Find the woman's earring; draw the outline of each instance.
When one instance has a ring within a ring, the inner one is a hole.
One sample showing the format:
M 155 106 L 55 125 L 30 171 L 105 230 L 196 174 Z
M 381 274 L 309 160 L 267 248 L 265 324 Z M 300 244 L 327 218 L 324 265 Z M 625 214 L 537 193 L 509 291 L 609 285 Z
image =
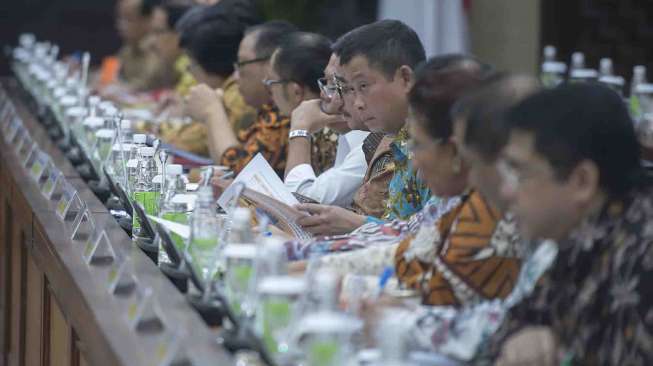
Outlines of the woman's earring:
M 461 170 L 462 166 L 462 161 L 460 157 L 461 156 L 455 156 L 453 159 L 452 166 L 452 170 L 454 174 L 459 174 Z

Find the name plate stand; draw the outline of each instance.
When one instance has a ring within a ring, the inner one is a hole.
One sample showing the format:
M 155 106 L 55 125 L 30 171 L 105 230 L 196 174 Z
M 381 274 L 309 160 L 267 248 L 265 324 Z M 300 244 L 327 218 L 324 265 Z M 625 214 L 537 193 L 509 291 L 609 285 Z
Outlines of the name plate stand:
M 79 200 L 78 194 L 74 187 L 64 178 L 62 178 L 62 193 L 56 207 L 56 214 L 62 221 L 66 221 L 69 212 L 74 201 Z
M 39 183 L 48 164 L 49 156 L 42 151 L 39 150 L 37 153 L 33 163 L 30 168 L 30 176 L 34 179 L 37 184 Z
M 46 199 L 51 200 L 59 184 L 59 180 L 61 179 L 62 175 L 59 169 L 58 170 L 52 161 L 53 160 L 49 160 L 47 170 L 46 168 L 47 173 L 47 177 L 41 189 L 42 194 L 44 195 Z
M 89 239 L 84 246 L 82 255 L 85 262 L 89 265 L 105 263 L 108 264 L 115 262 L 115 254 L 105 231 L 103 230 L 97 235 L 92 235 Z

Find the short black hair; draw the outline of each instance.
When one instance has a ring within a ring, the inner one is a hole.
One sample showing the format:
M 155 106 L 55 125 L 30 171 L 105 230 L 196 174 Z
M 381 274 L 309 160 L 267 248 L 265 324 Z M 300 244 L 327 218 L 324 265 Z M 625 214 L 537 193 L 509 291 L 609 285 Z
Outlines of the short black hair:
M 261 23 L 262 19 L 261 15 L 256 5 L 253 0 L 222 0 L 212 6 L 198 5 L 194 6 L 191 10 L 187 11 L 181 19 L 176 24 L 176 28 L 180 34 L 184 32 L 186 28 L 193 27 L 201 23 L 207 22 L 211 20 L 223 18 L 225 17 L 232 21 L 242 23 L 245 28 Z
M 580 83 L 560 86 L 554 89 L 542 91 L 526 99 L 510 110 L 505 117 L 510 131 L 524 131 L 534 134 L 534 150 L 543 156 L 551 165 L 558 179 L 566 179 L 576 166 L 584 160 L 591 160 L 599 167 L 599 185 L 612 197 L 623 197 L 639 182 L 642 176 L 639 145 L 631 118 L 620 96 L 608 87 L 593 83 Z
M 280 45 L 275 54 L 274 68 L 281 78 L 285 80 L 291 80 L 303 86 L 307 86 L 314 92 L 319 94 L 320 91 L 316 80 L 321 77 L 331 55 L 331 43 L 329 39 L 319 34 L 303 32 L 294 32 L 287 36 Z
M 185 13 L 193 7 L 192 3 L 187 1 L 179 0 L 161 0 L 156 6 L 162 8 L 166 14 L 167 18 L 167 24 L 168 28 L 172 30 L 176 30 L 175 26 L 179 20 L 183 17 Z
M 416 32 L 401 21 L 395 20 L 383 20 L 358 27 L 347 33 L 338 39 L 333 46 L 333 51 L 340 59 L 340 64 L 345 65 L 358 55 L 366 58 L 370 66 L 377 68 L 389 81 L 393 78 L 397 69 L 404 65 L 414 68 L 426 59 L 424 48 Z
M 487 162 L 495 161 L 506 144 L 509 136 L 509 132 L 505 125 L 504 116 L 509 109 L 531 94 L 537 92 L 539 84 L 536 79 L 524 76 L 513 75 L 505 73 L 496 73 L 483 81 L 477 89 L 467 94 L 456 103 L 452 110 L 452 118 L 463 118 L 465 125 L 464 143 L 477 152 Z
M 432 138 L 447 139 L 451 136 L 453 128 L 453 121 L 451 117 L 451 110 L 456 101 L 487 77 L 489 68 L 472 56 L 457 54 L 450 54 L 433 57 L 418 66 L 415 71 L 415 81 L 408 95 L 409 104 L 414 112 L 423 117 L 422 125 Z
M 270 57 L 286 36 L 294 32 L 299 31 L 297 27 L 289 22 L 282 20 L 272 20 L 261 24 L 250 27 L 245 32 L 246 35 L 256 32 L 257 34 L 257 39 L 254 46 L 255 52 L 257 58 L 263 58 Z
M 139 11 L 142 16 L 150 16 L 152 13 L 154 8 L 159 5 L 161 1 L 159 0 L 141 0 L 140 4 Z
M 180 39 L 180 46 L 187 51 L 190 56 L 208 73 L 226 77 L 232 74 L 234 70 L 233 65 L 237 60 L 237 54 L 239 45 L 243 37 L 245 26 L 239 22 L 223 16 L 205 20 L 196 23 L 191 26 L 180 27 L 182 31 Z

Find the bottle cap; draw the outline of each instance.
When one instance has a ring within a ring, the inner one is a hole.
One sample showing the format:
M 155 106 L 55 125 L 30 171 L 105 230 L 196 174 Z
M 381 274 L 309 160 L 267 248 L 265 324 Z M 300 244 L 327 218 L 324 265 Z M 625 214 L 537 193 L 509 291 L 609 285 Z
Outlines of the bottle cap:
M 596 70 L 590 69 L 577 69 L 571 71 L 570 77 L 574 79 L 595 79 L 598 77 L 598 73 Z
M 242 207 L 237 207 L 234 211 L 233 216 L 233 220 L 234 224 L 237 223 L 246 223 L 248 224 L 251 220 L 251 212 L 249 209 Z
M 599 69 L 601 74 L 604 75 L 611 75 L 613 70 L 613 64 L 611 59 L 609 58 L 602 58 L 600 61 L 600 65 Z
M 155 149 L 153 147 L 149 147 L 145 146 L 147 147 L 141 147 L 139 150 L 139 154 L 144 157 L 153 157 L 155 153 Z
M 88 127 L 93 128 L 99 128 L 103 126 L 104 124 L 104 119 L 100 117 L 95 117 L 91 116 L 84 119 L 84 120 L 83 124 Z
M 71 107 L 78 103 L 78 99 L 72 96 L 68 95 L 64 95 L 60 100 L 60 104 L 64 107 Z
M 626 83 L 622 77 L 611 75 L 606 75 L 608 76 L 603 76 L 597 80 L 601 83 L 617 86 L 622 86 Z
M 133 142 L 136 144 L 145 144 L 147 140 L 147 136 L 144 134 L 135 134 L 133 137 Z
M 584 54 L 581 52 L 574 52 L 572 55 L 572 67 L 581 68 L 585 67 L 584 66 L 585 60 Z
M 131 120 L 125 119 L 124 118 L 121 122 L 121 129 L 124 130 L 130 130 L 131 128 Z
M 98 105 L 100 103 L 101 99 L 99 96 L 92 96 L 88 98 L 89 105 L 94 106 Z
M 567 69 L 567 65 L 565 63 L 559 62 L 544 62 L 542 65 L 542 71 L 546 73 L 552 73 L 563 74 L 565 73 Z
M 122 146 L 122 151 L 126 153 L 130 152 L 132 147 L 132 144 L 128 143 L 123 143 Z M 117 152 L 121 151 L 121 144 L 115 143 L 112 148 L 112 150 Z
M 88 112 L 86 108 L 80 107 L 71 107 L 66 110 L 66 116 L 70 118 L 80 118 L 86 116 Z
M 636 93 L 641 94 L 653 94 L 653 84 L 638 84 L 635 90 Z
M 555 59 L 556 55 L 556 49 L 555 47 L 551 45 L 548 45 L 544 47 L 544 56 L 545 60 L 549 60 L 552 61 Z
M 306 289 L 306 281 L 302 278 L 283 275 L 285 276 L 270 276 L 263 278 L 261 282 L 258 286 L 258 292 L 263 294 L 283 296 L 300 296 Z
M 227 258 L 253 260 L 256 258 L 257 252 L 257 246 L 252 244 L 230 244 L 225 247 L 223 254 Z
M 178 164 L 168 164 L 166 167 L 166 174 L 169 175 L 175 175 L 175 176 L 184 174 L 183 173 L 183 169 L 182 165 Z
M 97 138 L 109 139 L 113 139 L 115 136 L 115 131 L 111 129 L 99 129 L 95 134 Z

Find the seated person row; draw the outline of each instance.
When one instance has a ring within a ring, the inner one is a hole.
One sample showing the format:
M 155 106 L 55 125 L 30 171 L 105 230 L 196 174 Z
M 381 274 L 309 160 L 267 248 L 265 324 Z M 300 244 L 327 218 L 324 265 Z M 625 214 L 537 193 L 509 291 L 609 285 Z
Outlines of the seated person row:
M 299 205 L 299 208 L 312 214 L 297 222 L 313 234 L 345 234 L 369 221 L 380 221 L 378 217 L 370 216 L 369 211 L 378 212 L 379 205 L 384 212 L 381 219 L 406 218 L 420 210 L 431 195 L 423 180 L 417 176 L 407 150 L 406 118 L 408 105 L 407 94 L 412 84 L 413 67 L 425 59 L 424 49 L 416 33 L 402 22 L 390 20 L 383 20 L 357 28 L 341 37 L 332 47 L 337 62 L 336 75 L 349 86 L 340 90 L 344 105 L 343 109 L 354 118 L 362 122 L 370 131 L 383 133 L 385 142 L 380 140 L 371 159 L 362 185 L 353 200 L 364 208 L 357 213 L 342 207 L 310 204 Z M 386 194 L 376 194 L 377 190 L 387 190 Z M 371 190 L 374 194 L 367 194 Z
M 502 154 L 502 179 L 501 192 L 518 220 L 520 233 L 527 238 L 549 238 L 557 241 L 559 253 L 552 267 L 538 283 L 529 299 L 511 310 L 502 328 L 491 341 L 493 356 L 503 363 L 523 364 L 536 359 L 587 365 L 650 365 L 653 361 L 653 349 L 648 343 L 653 333 L 653 295 L 650 284 L 653 279 L 653 242 L 650 235 L 650 224 L 653 218 L 653 199 L 650 179 L 644 174 L 640 161 L 640 152 L 632 121 L 619 95 L 604 86 L 593 84 L 578 84 L 541 92 L 520 103 L 507 114 L 506 121 L 510 134 L 508 143 Z
M 241 1 L 224 1 L 212 7 L 197 7 L 190 10 L 177 24 L 177 28 L 181 30 L 180 45 L 189 60 L 188 71 L 196 81 L 213 89 L 219 89 L 222 94 L 231 129 L 237 133 L 250 127 L 256 118 L 256 110 L 247 104 L 241 94 L 235 76 L 234 67 L 237 57 L 238 48 L 248 25 L 257 22 L 256 16 L 237 6 Z M 197 120 L 192 114 L 193 122 L 169 129 L 162 133 L 162 139 L 180 149 L 204 156 L 213 156 L 209 135 L 216 132 L 203 121 Z
M 639 150 L 632 122 L 620 97 L 605 86 L 586 84 L 566 86 L 534 94 L 510 109 L 493 128 L 489 125 L 478 130 L 480 113 L 466 121 L 457 120 L 454 126 L 454 142 L 460 146 L 466 159 L 481 158 L 488 148 L 496 152 L 502 133 L 507 145 L 499 150 L 498 162 L 478 171 L 481 176 L 492 171 L 493 181 L 485 181 L 485 186 L 493 187 L 499 202 L 515 213 L 520 235 L 527 240 L 554 239 L 553 252 L 536 252 L 529 258 L 536 261 L 520 275 L 517 298 L 501 303 L 486 303 L 487 306 L 499 305 L 494 311 L 478 307 L 452 319 L 452 313 L 424 307 L 411 310 L 405 321 L 414 324 L 414 337 L 412 344 L 439 352 L 443 350 L 460 352 L 463 345 L 492 335 L 474 363 L 504 365 L 522 364 L 545 365 L 555 364 L 650 365 L 653 355 L 645 342 L 651 331 L 651 292 L 647 287 L 653 268 L 649 263 L 653 253 L 647 222 L 652 218 L 650 180 L 644 174 L 639 161 Z M 399 266 L 406 260 L 398 253 Z M 522 243 L 521 251 L 533 250 Z M 407 316 L 396 311 L 393 316 Z
M 371 233 L 363 231 L 354 236 L 310 244 L 288 243 L 291 256 L 306 257 L 314 253 L 359 249 L 368 246 L 383 247 L 380 268 L 392 263 L 393 255 L 397 257 L 396 269 L 399 279 L 408 286 L 422 292 L 424 305 L 467 305 L 481 300 L 507 296 L 511 290 L 520 267 L 514 224 L 509 216 L 504 215 L 505 208 L 498 199 L 496 180 L 485 171 L 494 163 L 493 155 L 486 154 L 487 164 L 470 164 L 463 159 L 453 137 L 453 120 L 449 113 L 450 108 L 462 95 L 476 86 L 485 77 L 484 66 L 469 57 L 453 55 L 433 58 L 417 70 L 415 83 L 410 93 L 410 126 L 413 144 L 414 163 L 419 168 L 432 191 L 441 199 L 433 201 L 407 224 L 398 222 Z M 324 258 L 325 263 L 343 273 L 360 273 L 368 270 L 375 258 L 364 251 L 354 258 Z M 385 234 L 397 227 L 390 240 L 379 240 L 379 233 Z M 484 176 L 486 180 L 472 186 L 469 175 L 473 177 Z M 401 234 L 410 234 L 400 246 L 394 255 Z
M 287 154 L 287 145 L 290 122 L 288 117 L 282 116 L 272 102 L 269 89 L 263 84 L 269 65 L 272 54 L 287 35 L 297 31 L 296 27 L 284 21 L 270 21 L 259 25 L 248 28 L 239 46 L 235 68 L 236 79 L 241 93 L 246 103 L 257 109 L 257 118 L 250 127 L 237 133 L 232 130 L 225 107 L 223 95 L 205 85 L 199 85 L 192 88 L 187 99 L 187 112 L 191 117 L 206 124 L 210 131 L 209 135 L 211 150 L 215 162 L 228 167 L 237 173 L 257 154 L 261 153 L 279 175 L 283 176 Z
M 168 87 L 174 85 L 172 68 L 155 55 L 146 45 L 146 39 L 150 33 L 153 14 L 157 1 L 151 0 L 118 0 L 116 4 L 116 27 L 123 42 L 122 46 L 117 55 L 119 63 L 116 82 L 120 83 L 126 89 L 135 92 L 139 92 Z

